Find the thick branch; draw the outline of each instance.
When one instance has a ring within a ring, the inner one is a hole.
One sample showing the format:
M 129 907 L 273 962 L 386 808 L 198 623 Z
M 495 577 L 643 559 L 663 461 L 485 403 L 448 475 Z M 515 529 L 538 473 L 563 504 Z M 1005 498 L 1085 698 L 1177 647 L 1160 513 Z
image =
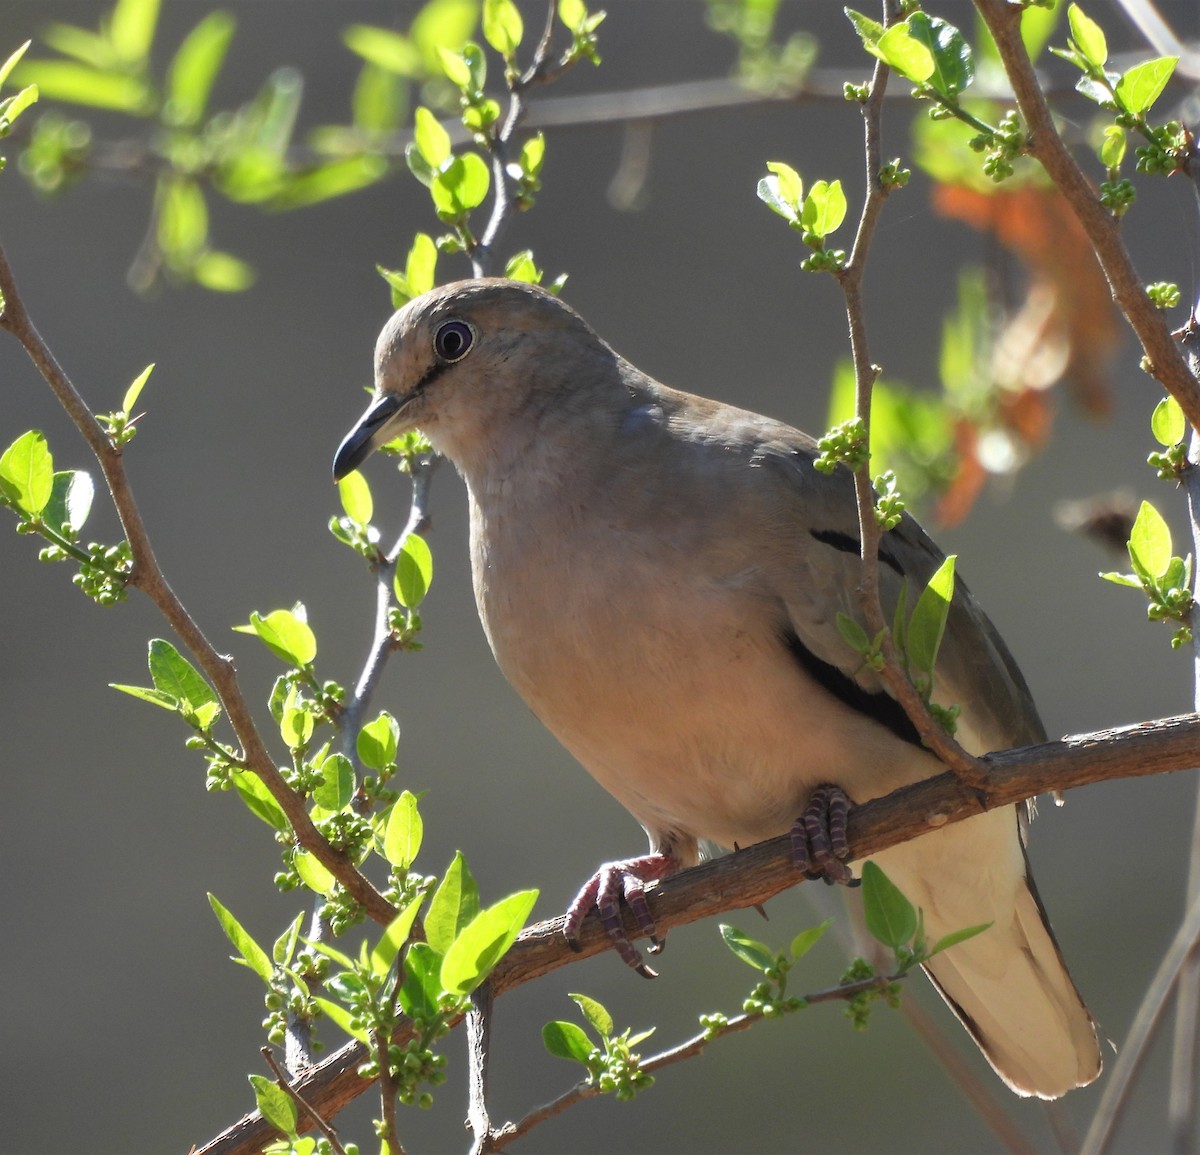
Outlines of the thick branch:
M 977 8 L 993 36 L 1029 134 L 1028 152 L 1042 165 L 1084 229 L 1108 281 L 1113 298 L 1127 318 L 1145 352 L 1149 371 L 1179 402 L 1192 428 L 1200 428 L 1200 385 L 1191 373 L 1162 316 L 1148 297 L 1120 234 L 1120 225 L 1100 202 L 1097 190 L 1076 163 L 1054 125 L 1053 117 L 1020 36 L 1021 8 L 1004 0 L 976 0 Z
M 979 761 L 988 774 L 981 789 L 968 788 L 951 771 L 854 808 L 849 817 L 850 856 L 861 859 L 945 825 L 1052 790 L 1062 791 L 1105 780 L 1138 777 L 1189 769 L 1200 763 L 1200 716 L 1186 715 L 1073 737 L 989 755 Z M 698 866 L 667 879 L 647 892 L 659 933 L 720 913 L 754 906 L 799 883 L 793 863 L 789 837 L 783 836 Z M 585 922 L 578 952 L 570 950 L 563 937 L 561 917 L 529 927 L 491 975 L 495 997 L 552 971 L 608 949 L 611 941 L 594 917 Z M 296 1086 L 298 1091 L 323 1114 L 331 1115 L 370 1087 L 355 1071 L 366 1055 L 358 1043 L 342 1047 Z M 199 1155 L 251 1155 L 273 1135 L 257 1114 L 248 1115 L 200 1149 Z M 639 929 L 627 920 L 625 928 L 631 939 L 639 937 Z

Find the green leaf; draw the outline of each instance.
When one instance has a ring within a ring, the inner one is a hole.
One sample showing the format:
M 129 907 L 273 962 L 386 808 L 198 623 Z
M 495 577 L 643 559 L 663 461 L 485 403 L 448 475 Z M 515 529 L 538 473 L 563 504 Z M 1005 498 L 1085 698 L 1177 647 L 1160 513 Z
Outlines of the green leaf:
M 929 951 L 928 957 L 931 957 L 980 934 L 989 929 L 994 923 L 987 922 L 962 929 L 942 936 Z
M 1151 503 L 1142 501 L 1132 528 L 1127 550 L 1136 571 L 1140 565 L 1153 579 L 1165 575 L 1172 557 L 1172 544 L 1170 530 L 1161 515 Z
M 354 1039 L 367 1046 L 371 1046 L 371 1038 L 360 1022 L 356 1021 L 347 1009 L 342 1005 L 322 996 L 316 996 L 314 1001 L 337 1027 Z
M 426 596 L 433 577 L 433 559 L 428 545 L 420 535 L 414 532 L 407 535 L 402 548 L 397 557 L 393 584 L 397 599 L 402 606 L 409 609 L 416 609 Z
M 6 82 L 10 74 L 21 59 L 30 46 L 31 41 L 27 40 L 8 57 L 0 67 L 0 88 Z
M 276 939 L 272 949 L 272 960 L 278 967 L 285 967 L 291 964 L 299 938 L 301 929 L 306 916 L 304 911 L 300 911 L 286 930 Z
M 1107 61 L 1108 53 L 1105 34 L 1098 24 L 1085 14 L 1077 4 L 1072 3 L 1068 9 L 1068 19 L 1074 44 L 1086 61 L 1097 68 L 1101 68 Z
M 160 691 L 174 697 L 182 704 L 195 711 L 206 705 L 218 703 L 217 695 L 205 679 L 175 647 L 163 639 L 153 639 L 149 644 L 148 666 L 154 686 Z
M 164 254 L 176 267 L 185 268 L 193 266 L 208 241 L 208 211 L 203 192 L 196 181 L 172 178 L 159 181 L 158 193 L 157 240 Z
M 408 939 L 424 898 L 424 894 L 419 894 L 409 902 L 386 927 L 379 941 L 371 952 L 370 959 L 372 971 L 376 976 L 383 977 L 390 971 L 399 952 Z
M 19 437 L 0 457 L 0 490 L 29 517 L 37 517 L 45 508 L 53 495 L 54 477 L 53 460 L 44 436 L 39 430 L 31 430 Z
M 412 792 L 405 790 L 393 805 L 389 813 L 383 839 L 383 855 L 391 865 L 401 871 L 406 871 L 410 868 L 418 853 L 423 839 L 423 823 L 418 808 L 418 800 Z
M 913 36 L 908 24 L 903 22 L 890 26 L 879 39 L 873 50 L 868 45 L 868 50 L 881 59 L 899 74 L 914 84 L 920 85 L 930 80 L 936 69 L 935 59 L 928 46 Z
M 827 919 L 816 926 L 801 932 L 793 939 L 790 948 L 790 953 L 793 959 L 797 961 L 805 956 L 816 944 L 834 922 L 834 919 Z
M 1186 422 L 1180 405 L 1174 397 L 1168 396 L 1160 401 L 1153 412 L 1151 422 L 1152 433 L 1162 446 L 1170 447 L 1183 440 L 1186 432 Z
M 369 524 L 373 515 L 373 501 L 369 485 L 364 477 L 357 469 L 349 473 L 338 482 L 339 497 L 344 511 L 351 520 L 364 527 Z
M 139 699 L 175 712 L 178 708 L 178 702 L 173 696 L 155 689 L 124 684 L 108 684 L 114 689 Z
M 719 928 L 722 939 L 735 956 L 752 968 L 764 972 L 774 967 L 777 961 L 777 955 L 766 945 L 749 937 L 739 930 L 727 924 L 720 924 Z
M 907 633 L 907 655 L 910 668 L 923 674 L 932 674 L 944 632 L 954 591 L 955 555 L 949 555 L 932 576 L 919 598 L 909 622 Z
M 1142 589 L 1142 582 L 1134 575 L 1114 572 L 1102 572 L 1098 576 L 1102 579 L 1112 583 L 1137 589 Z
M 252 286 L 256 278 L 254 270 L 248 263 L 233 255 L 223 251 L 208 249 L 197 256 L 191 270 L 191 274 L 196 283 L 214 292 L 242 292 Z
M 85 523 L 90 512 L 94 496 L 94 484 L 90 475 L 85 471 L 62 471 L 53 473 L 52 495 L 42 514 L 43 521 L 55 530 L 66 528 L 77 535 Z
M 918 925 L 917 911 L 874 861 L 869 860 L 862 865 L 862 889 L 864 916 L 868 932 L 880 943 L 893 949 L 907 944 L 915 935 Z
M 479 914 L 479 901 L 477 885 L 461 852 L 456 850 L 455 856 L 433 895 L 425 921 L 426 936 L 431 946 L 442 954 L 446 953 L 460 933 Z
M 514 894 L 480 912 L 460 933 L 447 951 L 441 967 L 441 983 L 445 990 L 467 996 L 483 981 L 511 946 L 523 927 L 538 897 L 538 890 L 525 890 Z
M 586 1020 L 603 1040 L 607 1040 L 612 1037 L 614 1030 L 614 1025 L 612 1017 L 605 1007 L 596 1000 L 583 994 L 572 993 L 568 996 L 578 1005 Z
M 348 758 L 341 754 L 335 753 L 329 755 L 322 761 L 320 768 L 323 778 L 321 784 L 317 786 L 313 792 L 313 798 L 317 805 L 328 811 L 337 812 L 349 805 L 355 795 L 356 783 L 353 767 Z
M 6 125 L 11 126 L 25 110 L 39 99 L 39 92 L 36 85 L 28 85 L 9 98 L 0 101 L 0 126 Z
M 314 205 L 368 187 L 381 179 L 388 172 L 388 162 L 380 155 L 370 152 L 363 153 L 332 161 L 290 176 L 273 197 L 273 206 L 280 209 L 295 209 Z
M 249 1074 L 248 1078 L 254 1090 L 257 1107 L 264 1120 L 278 1130 L 290 1135 L 296 1134 L 298 1114 L 296 1105 L 290 1096 L 275 1082 L 259 1074 Z
M 440 212 L 457 217 L 465 215 L 482 203 L 487 195 L 490 184 L 490 170 L 482 158 L 474 152 L 468 152 L 453 158 L 434 178 L 430 188 L 435 207 Z
M 805 231 L 822 238 L 835 231 L 844 220 L 847 209 L 847 202 L 840 181 L 836 180 L 831 183 L 822 180 L 814 183 L 805 199 L 800 219 Z
M 407 116 L 408 106 L 407 85 L 392 72 L 368 61 L 363 64 L 353 90 L 352 101 L 352 123 L 355 129 L 368 134 L 389 134 L 398 130 Z
M 874 55 L 878 56 L 876 49 L 879 41 L 885 30 L 882 24 L 850 8 L 844 8 L 844 12 L 854 27 L 867 51 Z
M 451 144 L 449 135 L 436 116 L 427 108 L 420 106 L 415 110 L 413 141 L 421 157 L 432 170 L 439 170 L 451 157 Z
M 545 138 L 543 133 L 539 132 L 524 142 L 518 158 L 518 164 L 523 174 L 530 176 L 537 176 L 543 167 L 545 151 Z
M 781 204 L 793 210 L 791 214 L 786 213 L 782 215 L 797 215 L 804 196 L 803 182 L 798 172 L 789 165 L 783 162 L 771 161 L 766 163 L 769 171 L 775 179 L 772 185 Z
M 232 781 L 236 791 L 251 813 L 281 833 L 291 833 L 291 825 L 284 812 L 261 778 L 255 772 L 248 770 L 239 770 L 232 775 Z
M 213 84 L 222 66 L 237 24 L 230 14 L 218 10 L 208 14 L 187 34 L 169 65 L 166 76 L 166 115 L 171 122 L 178 125 L 194 125 L 203 117 Z
M 263 950 L 244 929 L 235 917 L 213 894 L 209 893 L 208 899 L 222 929 L 231 943 L 238 952 L 240 960 L 259 976 L 264 982 L 269 983 L 272 978 L 274 969 L 271 960 Z
M 934 67 L 926 82 L 936 91 L 946 97 L 954 97 L 968 87 L 974 79 L 974 61 L 971 49 L 959 30 L 944 20 L 916 10 L 907 19 L 910 36 L 929 50 Z
M 117 0 L 112 12 L 108 26 L 109 39 L 119 57 L 129 63 L 141 63 L 145 61 L 152 45 L 159 12 L 159 0 Z
M 122 402 L 122 411 L 127 414 L 131 414 L 150 375 L 155 367 L 155 363 L 150 363 L 134 380 L 125 392 Z
M 293 864 L 302 882 L 313 892 L 327 897 L 331 894 L 336 883 L 335 877 L 311 852 L 300 850 L 293 855 Z
M 544 1025 L 542 1031 L 543 1042 L 546 1049 L 553 1056 L 585 1064 L 594 1048 L 582 1027 L 570 1021 L 552 1021 Z
M 485 39 L 506 61 L 511 60 L 520 44 L 523 36 L 523 22 L 519 11 L 512 0 L 484 0 L 482 14 L 482 27 Z
M 405 972 L 400 994 L 400 1003 L 405 1012 L 412 1018 L 428 1020 L 437 1014 L 439 1000 L 443 990 L 440 974 L 443 963 L 442 956 L 427 943 L 417 942 L 408 947 L 405 957 Z
M 249 625 L 234 627 L 235 631 L 257 635 L 272 653 L 287 663 L 299 667 L 308 666 L 316 657 L 316 638 L 306 622 L 302 606 L 298 605 L 296 611 L 282 610 L 273 611 L 264 617 L 255 612 L 251 613 Z
M 1116 169 L 1120 167 L 1125 155 L 1127 144 L 1127 137 L 1124 129 L 1118 125 L 1113 124 L 1106 127 L 1104 131 L 1104 138 L 1097 153 L 1101 161 L 1108 169 Z
M 361 728 L 356 741 L 357 752 L 364 765 L 370 769 L 378 771 L 384 770 L 394 763 L 398 748 L 398 742 L 400 731 L 399 724 L 390 713 L 383 711 L 378 717 Z
M 353 52 L 367 61 L 395 74 L 407 77 L 417 77 L 422 69 L 422 54 L 410 38 L 392 30 L 373 26 L 354 24 L 345 29 L 342 35 L 344 44 Z
M 415 236 L 406 261 L 405 275 L 410 289 L 414 296 L 422 295 L 434 287 L 436 266 L 438 253 L 434 242 L 431 237 L 424 233 L 419 233 Z
M 471 91 L 473 87 L 471 68 L 461 52 L 455 51 L 442 46 L 438 46 L 439 57 L 446 76 L 455 86 L 464 91 Z
M 146 116 L 152 109 L 151 92 L 145 81 L 137 77 L 104 71 L 69 61 L 39 61 L 26 62 L 18 66 L 17 75 L 23 84 L 36 84 L 42 98 Z
M 1156 58 L 1137 65 L 1125 72 L 1115 87 L 1115 94 L 1126 110 L 1136 116 L 1142 115 L 1154 105 L 1172 76 L 1178 61 L 1178 56 Z

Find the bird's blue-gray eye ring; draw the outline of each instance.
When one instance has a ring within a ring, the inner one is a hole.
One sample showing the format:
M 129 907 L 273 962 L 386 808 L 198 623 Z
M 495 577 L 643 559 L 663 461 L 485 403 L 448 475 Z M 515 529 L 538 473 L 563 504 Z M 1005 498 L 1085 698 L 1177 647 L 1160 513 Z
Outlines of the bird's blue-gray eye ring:
M 473 345 L 474 333 L 470 326 L 461 321 L 453 320 L 441 325 L 436 331 L 434 343 L 437 355 L 446 362 L 454 362 L 465 356 Z

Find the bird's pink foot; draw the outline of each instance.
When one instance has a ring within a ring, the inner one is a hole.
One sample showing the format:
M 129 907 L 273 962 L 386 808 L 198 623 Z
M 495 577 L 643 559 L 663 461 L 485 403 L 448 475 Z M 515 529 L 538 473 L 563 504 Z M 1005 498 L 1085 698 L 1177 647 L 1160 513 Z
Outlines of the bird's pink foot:
M 619 956 L 631 967 L 647 978 L 656 977 L 656 972 L 646 965 L 640 953 L 630 940 L 623 926 L 620 908 L 622 899 L 629 908 L 641 932 L 651 939 L 650 953 L 658 953 L 662 945 L 645 896 L 645 884 L 659 880 L 678 869 L 681 865 L 672 855 L 657 853 L 603 864 L 583 887 L 566 912 L 564 935 L 573 947 L 578 947 L 578 937 L 586 917 L 594 908 Z
M 847 825 L 850 799 L 839 787 L 827 784 L 817 787 L 812 793 L 808 806 L 792 827 L 791 836 L 794 864 L 810 878 L 822 878 L 829 884 L 856 886 L 859 882 L 843 860 L 848 856 Z

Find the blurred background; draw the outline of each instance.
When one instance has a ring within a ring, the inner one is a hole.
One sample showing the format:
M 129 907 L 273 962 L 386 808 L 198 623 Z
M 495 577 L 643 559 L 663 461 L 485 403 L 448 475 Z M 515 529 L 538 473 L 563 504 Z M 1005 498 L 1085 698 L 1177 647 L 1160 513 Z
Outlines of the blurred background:
M 109 690 L 108 683 L 145 683 L 146 641 L 166 628 L 142 596 L 103 612 L 72 588 L 67 567 L 39 565 L 35 541 L 0 531 L 0 758 L 5 786 L 3 985 L 8 1005 L 0 1023 L 0 1149 L 15 1155 L 188 1151 L 253 1107 L 246 1074 L 261 1067 L 262 987 L 237 967 L 204 894 L 213 891 L 260 941 L 271 942 L 299 907 L 271 885 L 279 856 L 268 831 L 233 796 L 204 793 L 204 767 L 177 718 Z M 426 191 L 400 166 L 393 176 L 349 197 L 284 214 L 209 200 L 213 242 L 254 265 L 258 279 L 245 293 L 219 294 L 184 284 L 137 296 L 124 279 L 150 221 L 151 181 L 136 172 L 98 174 L 54 197 L 37 196 L 11 167 L 0 182 L 0 234 L 35 322 L 94 410 L 111 410 L 146 363 L 158 363 L 139 407 L 148 411 L 126 461 L 169 580 L 215 643 L 234 655 L 265 732 L 273 732 L 264 703 L 279 666 L 254 639 L 229 631 L 249 614 L 304 602 L 320 642 L 318 675 L 353 684 L 370 641 L 374 592 L 367 570 L 325 528 L 339 505 L 329 478 L 332 451 L 363 408 L 375 335 L 392 310 L 375 264 L 401 268 L 414 232 L 437 230 Z M 774 415 L 816 433 L 826 427 L 830 381 L 847 348 L 840 294 L 831 279 L 801 273 L 802 244 L 754 196 L 766 160 L 787 160 L 808 179 L 842 177 L 854 217 L 861 202 L 861 117 L 838 96 L 661 119 L 648 139 L 648 169 L 634 196 L 612 193 L 628 138 L 617 124 L 549 130 L 542 194 L 506 237 L 510 251 L 529 246 L 549 276 L 570 272 L 564 296 L 623 354 L 664 382 Z M 966 520 L 936 532 L 1018 656 L 1054 736 L 1189 710 L 1190 663 L 1146 617 L 1140 596 L 1096 579 L 1122 560 L 1056 523 L 1055 503 L 1120 489 L 1157 501 L 1183 541 L 1182 502 L 1146 468 L 1150 411 L 1160 395 L 1125 338 L 1110 366 L 1110 415 L 1096 420 L 1056 392 L 1046 396 L 1053 440 L 1017 474 L 988 482 Z M 461 848 L 490 902 L 519 887 L 541 888 L 535 918 L 558 914 L 599 861 L 642 852 L 644 834 L 545 733 L 496 671 L 475 615 L 468 569 L 464 489 L 448 468 L 434 482 L 435 585 L 423 608 L 425 650 L 393 659 L 375 702 L 401 719 L 401 784 L 424 791 L 425 845 L 417 868 L 439 873 Z M 672 1068 L 631 1105 L 595 1100 L 541 1127 L 518 1147 L 527 1152 L 993 1151 L 1001 1149 L 898 1015 L 878 1009 L 866 1034 L 854 1033 L 837 1007 L 821 1007 L 719 1043 L 703 1059 Z M 1088 787 L 1043 810 L 1029 847 L 1039 886 L 1073 975 L 1107 1037 L 1119 1042 L 1180 916 L 1196 782 L 1184 774 Z M 576 1014 L 566 992 L 585 991 L 608 1005 L 620 1028 L 656 1025 L 664 1047 L 693 1033 L 700 1011 L 736 1011 L 754 980 L 708 922 L 673 932 L 656 983 L 639 981 L 611 954 L 569 968 L 505 997 L 496 1011 L 493 1119 L 515 1118 L 571 1086 L 576 1070 L 543 1052 L 541 1024 Z M 887 206 L 872 255 L 867 304 L 873 357 L 893 380 L 936 386 L 942 318 L 955 304 L 959 263 L 994 256 L 996 240 L 933 211 L 931 181 L 919 173 Z M 340 41 L 351 22 L 406 30 L 418 6 L 398 0 L 242 0 L 225 5 L 238 25 L 212 104 L 236 107 L 283 65 L 304 77 L 300 129 L 346 120 L 360 62 Z M 611 0 L 601 32 L 602 68 L 581 65 L 538 101 L 729 76 L 738 50 L 708 27 L 699 0 Z M 1143 279 L 1178 281 L 1186 303 L 1197 292 L 1196 198 L 1182 180 L 1143 180 L 1126 235 Z M 0 340 L 0 444 L 34 426 L 46 432 L 58 468 L 94 468 L 81 442 L 13 340 Z M 410 1152 L 465 1149 L 462 1032 L 446 1041 L 453 1076 L 431 1112 L 402 1111 L 401 1133 Z M 815 33 L 822 66 L 862 80 L 870 69 L 839 6 L 783 2 L 778 27 Z M 922 978 L 915 975 L 905 996 L 926 1006 L 1040 1150 L 1053 1145 L 1043 1107 L 1008 1095 Z M 1165 1146 L 1166 1049 L 1157 1047 L 1114 1149 L 1143 1153 Z M 805 886 L 728 921 L 779 946 L 841 899 Z M 95 27 L 106 4 L 0 0 L 3 55 L 54 22 Z M 369 464 L 380 523 L 395 532 L 407 513 L 407 481 L 380 459 Z M 153 57 L 160 68 L 210 4 L 165 0 Z M 828 940 L 792 980 L 799 991 L 836 982 L 848 947 Z M 910 156 L 908 103 L 889 105 L 884 154 Z M 1118 10 L 1098 0 L 1089 7 L 1117 47 L 1140 44 Z M 1159 4 L 1184 39 L 1200 32 L 1195 0 Z M 337 1124 L 370 1151 L 370 1094 Z M 1069 1096 L 1062 1109 L 1083 1129 L 1099 1096 L 1096 1087 Z M 98 138 L 128 138 L 129 119 L 88 112 Z M 116 540 L 115 520 L 100 500 L 84 539 Z M 970 5 L 946 2 L 936 11 L 969 27 Z M 541 4 L 521 3 L 529 33 L 541 24 Z M 443 280 L 469 271 L 460 257 L 438 267 Z M 1082 133 L 1090 109 L 1066 102 Z

